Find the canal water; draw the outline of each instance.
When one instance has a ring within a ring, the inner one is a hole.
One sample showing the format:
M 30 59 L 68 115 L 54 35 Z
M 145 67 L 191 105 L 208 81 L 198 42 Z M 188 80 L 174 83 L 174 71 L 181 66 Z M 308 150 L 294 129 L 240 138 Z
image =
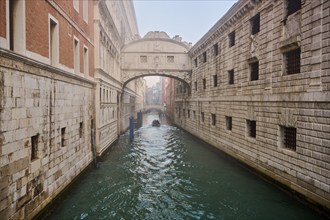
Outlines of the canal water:
M 144 115 L 144 126 L 136 130 L 134 142 L 130 143 L 128 133 L 120 137 L 119 141 L 104 156 L 97 169 L 93 169 L 84 174 L 70 189 L 48 214 L 42 218 L 56 220 L 71 219 L 75 220 L 82 219 L 116 219 L 135 220 L 144 219 L 148 220 L 169 219 L 223 219 L 227 220 L 234 219 L 286 220 L 293 219 L 301 220 L 314 219 L 324 219 L 320 215 L 271 184 L 258 177 L 243 166 L 227 156 L 215 150 L 178 128 L 162 123 L 161 127 L 154 127 L 150 125 L 153 119 L 158 119 L 158 114 Z

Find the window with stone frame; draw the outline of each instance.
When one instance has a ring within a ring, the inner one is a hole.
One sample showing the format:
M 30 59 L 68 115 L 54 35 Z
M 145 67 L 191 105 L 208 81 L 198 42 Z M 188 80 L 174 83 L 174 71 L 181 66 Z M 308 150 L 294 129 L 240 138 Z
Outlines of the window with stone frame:
M 66 145 L 66 128 L 64 127 L 65 128 L 61 128 L 61 147 L 65 147 Z
M 253 35 L 258 34 L 256 33 L 260 32 L 260 13 L 257 14 L 253 17 L 250 19 L 251 33 Z
M 183 117 L 186 117 L 186 111 L 187 110 L 183 109 Z
M 297 133 L 297 129 L 294 127 L 292 127 L 280 126 L 280 132 L 281 144 L 283 148 L 289 149 L 295 151 L 296 151 L 296 144 L 297 140 L 296 139 Z
M 228 130 L 232 130 L 232 117 L 229 116 L 225 116 L 226 125 L 226 129 Z
M 147 61 L 147 56 L 140 56 L 140 63 L 147 63 L 148 59 Z
M 174 56 L 167 56 L 167 63 L 174 63 Z
M 218 86 L 218 77 L 216 73 L 214 76 L 213 74 L 213 86 L 216 87 Z
M 254 120 L 246 120 L 247 133 L 248 137 L 256 138 L 256 121 Z
M 204 122 L 205 118 L 204 116 L 205 116 L 203 111 L 202 113 L 201 111 L 201 122 Z
M 300 48 L 297 48 L 295 49 L 284 53 L 284 55 L 285 71 L 286 75 L 288 75 L 300 73 L 300 68 L 301 52 Z
M 206 63 L 207 61 L 207 55 L 206 50 L 205 53 L 204 51 L 202 55 L 203 57 L 203 63 Z
M 195 87 L 195 91 L 197 91 L 197 81 L 194 82 Z
M 259 61 L 256 61 L 252 62 L 249 64 L 250 68 L 250 81 L 254 81 L 259 79 Z
M 219 48 L 218 43 L 217 43 L 213 45 L 214 56 L 218 56 L 219 54 Z
M 195 67 L 198 67 L 198 61 L 196 57 L 194 60 Z
M 286 0 L 286 15 L 288 16 L 295 13 L 296 12 L 301 9 L 301 0 Z
M 212 126 L 216 126 L 216 114 L 211 114 L 211 124 Z
M 187 110 L 188 118 L 190 118 L 190 110 L 189 109 Z
M 229 47 L 231 47 L 235 45 L 235 31 L 231 32 L 228 36 L 229 43 Z
M 228 73 L 228 84 L 230 85 L 234 84 L 234 70 L 232 69 L 233 70 L 229 70 Z
M 80 122 L 79 125 L 79 138 L 83 138 L 84 134 L 84 127 L 83 122 Z
M 39 134 L 32 136 L 31 139 L 31 161 L 32 161 L 36 159 L 38 159 L 38 148 L 39 138 Z
M 197 111 L 193 110 L 193 117 L 195 120 L 196 116 L 196 112 Z
M 204 77 L 203 82 L 203 88 L 205 91 L 206 87 L 206 79 Z

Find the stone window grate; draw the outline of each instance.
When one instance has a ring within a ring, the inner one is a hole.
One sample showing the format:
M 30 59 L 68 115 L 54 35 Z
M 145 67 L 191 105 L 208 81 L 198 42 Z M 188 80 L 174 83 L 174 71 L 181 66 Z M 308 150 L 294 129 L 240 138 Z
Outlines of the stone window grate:
M 251 62 L 250 67 L 251 72 L 250 79 L 252 81 L 254 81 L 259 79 L 259 62 L 257 61 L 252 63 Z
M 225 116 L 226 122 L 226 129 L 228 130 L 232 130 L 232 117 L 229 116 Z
M 140 56 L 140 63 L 147 63 L 147 56 Z
M 212 126 L 216 126 L 216 114 L 211 114 L 211 122 Z
M 256 15 L 252 18 L 251 18 L 250 22 L 251 20 L 251 34 L 254 35 L 258 33 L 259 31 L 260 33 L 260 13 L 259 13 Z
M 234 85 L 234 70 L 229 70 L 228 73 L 228 84 L 232 85 L 233 83 Z
M 283 127 L 284 133 L 284 147 L 290 149 L 294 151 L 296 151 L 296 131 L 297 129 L 293 127 Z
M 231 47 L 235 45 L 235 31 L 231 32 L 228 36 L 229 40 L 229 47 Z
M 174 63 L 174 56 L 167 56 L 167 63 Z
M 301 52 L 300 48 L 293 50 L 286 53 L 285 52 L 286 64 L 286 71 L 287 75 L 295 74 L 300 73 L 300 56 Z
M 213 86 L 216 87 L 218 86 L 218 76 L 217 75 L 213 75 Z
M 247 126 L 248 136 L 254 138 L 256 138 L 256 121 L 252 120 L 247 120 Z
M 301 9 L 301 0 L 287 0 L 287 16 L 288 16 L 292 14 Z

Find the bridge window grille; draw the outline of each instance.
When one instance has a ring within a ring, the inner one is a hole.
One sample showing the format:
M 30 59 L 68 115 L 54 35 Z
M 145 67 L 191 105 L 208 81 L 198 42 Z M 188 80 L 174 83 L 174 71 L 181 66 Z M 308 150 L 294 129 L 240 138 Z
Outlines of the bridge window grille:
M 216 114 L 211 114 L 211 122 L 212 126 L 216 126 Z
M 201 112 L 201 122 L 204 122 L 204 118 L 205 120 L 204 116 L 204 112 Z
M 206 63 L 207 61 L 207 55 L 206 51 L 204 52 L 203 53 L 203 63 Z
M 206 79 L 204 77 L 203 82 L 203 88 L 205 91 L 206 87 Z
M 228 36 L 229 42 L 229 47 L 231 47 L 235 45 L 235 31 L 231 32 Z
M 198 67 L 198 62 L 197 58 L 194 59 L 195 67 Z
M 167 56 L 167 63 L 174 63 L 174 56 Z
M 39 138 L 39 134 L 32 136 L 31 139 L 31 161 L 37 159 L 38 159 L 38 148 Z
M 250 64 L 250 81 L 254 81 L 259 79 L 259 62 L 257 61 Z
M 286 73 L 288 75 L 300 73 L 300 58 L 301 52 L 300 48 L 296 48 L 298 49 L 295 49 L 285 53 L 284 55 L 285 59 Z
M 232 69 L 233 70 L 229 70 L 228 73 L 228 84 L 230 85 L 234 84 L 234 70 Z
M 256 121 L 252 120 L 246 120 L 247 124 L 247 132 L 249 137 L 256 138 Z
M 226 124 L 226 129 L 228 130 L 232 130 L 232 117 L 228 116 L 225 116 Z
M 297 129 L 293 127 L 290 127 L 280 126 L 282 138 L 282 145 L 283 147 L 291 150 L 296 151 L 296 137 Z
M 147 63 L 147 56 L 140 56 L 140 63 Z
M 288 16 L 292 14 L 301 9 L 301 0 L 287 0 L 287 16 Z
M 252 18 L 251 18 L 250 22 L 251 26 L 251 34 L 254 35 L 258 33 L 259 31 L 260 33 L 260 13 L 259 13 L 256 15 Z
M 214 55 L 214 56 L 218 56 L 219 52 L 219 50 L 218 43 L 217 43 L 213 45 Z
M 216 87 L 218 86 L 218 76 L 217 75 L 213 75 L 213 86 Z

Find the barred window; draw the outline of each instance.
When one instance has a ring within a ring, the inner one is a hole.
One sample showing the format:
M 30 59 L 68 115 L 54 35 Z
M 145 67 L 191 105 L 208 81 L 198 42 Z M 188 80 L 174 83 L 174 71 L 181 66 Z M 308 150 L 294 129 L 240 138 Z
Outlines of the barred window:
M 195 86 L 195 90 L 197 91 L 197 81 L 194 82 Z
M 235 45 L 235 31 L 231 32 L 228 36 L 229 42 L 229 47 L 231 47 Z
M 204 112 L 201 112 L 201 121 L 204 122 Z
M 292 14 L 301 9 L 301 0 L 287 0 L 287 16 L 288 16 Z
M 258 13 L 258 14 L 251 18 L 250 22 L 251 26 L 251 34 L 254 35 L 258 33 L 259 31 L 260 33 L 260 13 Z
M 211 114 L 211 124 L 214 126 L 216 126 L 216 114 Z
M 66 136 L 65 138 L 66 132 L 66 128 L 64 127 L 65 128 L 61 128 L 61 147 L 65 147 L 66 145 Z
M 204 77 L 203 82 L 203 88 L 205 91 L 206 87 L 206 79 Z
M 39 134 L 36 135 L 31 137 L 31 161 L 37 159 L 38 157 L 38 148 L 39 138 Z
M 226 116 L 225 115 L 226 123 L 226 129 L 228 130 L 232 130 L 232 117 Z
M 300 48 L 297 48 L 297 49 L 289 51 L 284 54 L 285 58 L 286 74 L 288 75 L 300 73 L 300 58 L 301 52 Z
M 229 70 L 228 73 L 228 84 L 231 84 L 229 85 L 234 84 L 234 70 L 232 69 L 233 70 Z
M 252 120 L 246 120 L 247 124 L 247 132 L 249 137 L 256 138 L 256 121 Z
M 197 111 L 193 110 L 193 114 L 194 120 L 196 117 L 196 112 Z
M 203 52 L 203 63 L 207 62 L 207 56 L 206 52 L 207 51 Z
M 293 127 L 290 127 L 280 126 L 282 139 L 282 145 L 283 147 L 291 150 L 296 151 L 296 137 L 297 129 Z
M 213 86 L 216 87 L 218 86 L 218 76 L 217 75 L 213 75 Z
M 250 81 L 254 81 L 259 79 L 259 62 L 257 61 L 250 64 Z
M 79 137 L 82 138 L 84 134 L 84 129 L 83 122 L 80 122 L 79 127 Z
M 218 43 L 217 43 L 213 45 L 214 55 L 214 56 L 218 56 L 219 52 L 219 50 Z

